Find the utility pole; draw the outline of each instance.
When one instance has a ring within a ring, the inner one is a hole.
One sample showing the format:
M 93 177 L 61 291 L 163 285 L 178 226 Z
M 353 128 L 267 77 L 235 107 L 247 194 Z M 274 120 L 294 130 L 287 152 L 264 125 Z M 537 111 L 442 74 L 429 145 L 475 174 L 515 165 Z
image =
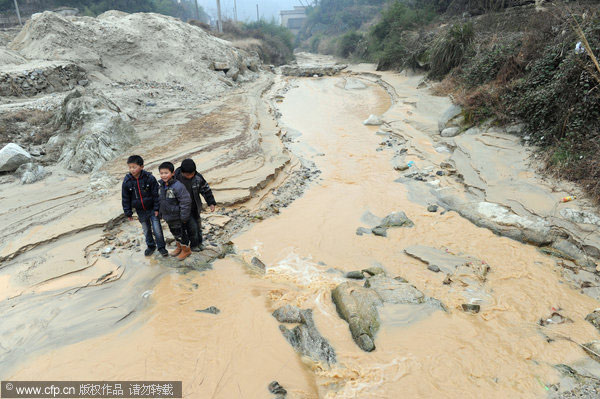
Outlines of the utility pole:
M 257 19 L 257 23 L 259 20 L 259 6 L 260 5 L 256 4 L 256 9 Z
M 22 26 L 22 22 L 19 9 L 18 5 L 17 0 L 14 0 L 14 4 L 15 4 L 16 11 L 20 26 Z
M 237 20 L 237 0 L 234 0 L 234 19 L 237 23 L 238 18 Z
M 217 13 L 218 19 L 217 24 L 218 32 L 221 33 L 223 32 L 222 22 L 221 13 L 221 9 L 220 0 L 217 0 Z
M 200 21 L 199 9 L 198 4 L 198 0 L 195 0 L 196 16 L 198 21 Z

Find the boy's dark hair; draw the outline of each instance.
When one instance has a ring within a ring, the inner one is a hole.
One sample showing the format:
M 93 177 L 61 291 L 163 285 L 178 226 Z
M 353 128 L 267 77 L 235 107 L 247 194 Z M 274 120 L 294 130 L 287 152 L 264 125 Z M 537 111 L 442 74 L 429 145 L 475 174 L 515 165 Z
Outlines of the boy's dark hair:
M 137 155 L 130 155 L 127 160 L 127 164 L 136 164 L 140 166 L 143 166 L 144 164 L 143 158 L 141 156 Z
M 196 172 L 196 166 L 195 162 L 191 159 L 184 159 L 181 164 L 181 171 L 184 173 L 191 173 Z
M 174 164 L 170 162 L 164 162 L 162 163 L 161 163 L 158 169 L 159 169 L 159 171 L 163 169 L 167 169 L 172 173 L 173 173 L 175 168 L 174 169 Z

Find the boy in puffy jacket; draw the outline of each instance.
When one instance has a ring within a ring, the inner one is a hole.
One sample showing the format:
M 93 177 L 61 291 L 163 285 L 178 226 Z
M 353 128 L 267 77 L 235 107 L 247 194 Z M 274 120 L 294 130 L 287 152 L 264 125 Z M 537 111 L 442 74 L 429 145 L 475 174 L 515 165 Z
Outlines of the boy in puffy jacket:
M 157 249 L 164 256 L 168 255 L 165 244 L 162 228 L 158 217 L 159 206 L 158 183 L 151 173 L 144 170 L 144 162 L 141 156 L 137 155 L 133 155 L 128 158 L 127 162 L 130 173 L 125 176 L 122 186 L 122 205 L 125 216 L 131 221 L 133 220 L 133 208 L 136 211 L 139 221 L 142 226 L 147 246 L 144 255 L 149 256 Z
M 191 217 L 188 225 L 189 229 L 191 250 L 195 252 L 201 251 L 202 247 L 202 235 L 200 213 L 202 209 L 202 203 L 201 196 L 204 197 L 211 212 L 214 212 L 216 204 L 212 191 L 203 176 L 197 172 L 195 162 L 191 159 L 184 159 L 180 167 L 175 170 L 175 178 L 184 184 L 191 196 L 192 200 Z
M 180 260 L 187 258 L 191 253 L 188 228 L 188 224 L 190 217 L 192 200 L 185 186 L 180 182 L 174 178 L 174 165 L 170 162 L 163 162 L 159 167 L 159 172 L 161 180 L 159 189 L 160 207 L 160 215 L 167 223 L 171 232 L 177 241 L 177 248 L 169 255 L 176 256 Z

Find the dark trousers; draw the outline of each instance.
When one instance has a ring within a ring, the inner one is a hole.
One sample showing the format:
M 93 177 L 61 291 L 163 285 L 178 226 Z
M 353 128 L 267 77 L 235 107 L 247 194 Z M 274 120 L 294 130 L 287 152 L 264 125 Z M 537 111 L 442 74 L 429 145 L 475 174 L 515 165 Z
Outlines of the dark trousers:
M 140 223 L 142 226 L 147 246 L 154 249 L 158 247 L 158 249 L 165 249 L 165 244 L 164 237 L 162 227 L 159 219 L 155 215 L 154 211 L 136 211 Z
M 202 245 L 202 237 L 201 222 L 199 214 L 192 214 L 188 223 L 188 229 L 190 241 L 190 247 L 196 247 Z
M 176 241 L 185 246 L 189 246 L 190 241 L 189 240 L 188 223 L 183 223 L 179 221 L 174 222 L 167 222 L 169 229 L 174 237 Z

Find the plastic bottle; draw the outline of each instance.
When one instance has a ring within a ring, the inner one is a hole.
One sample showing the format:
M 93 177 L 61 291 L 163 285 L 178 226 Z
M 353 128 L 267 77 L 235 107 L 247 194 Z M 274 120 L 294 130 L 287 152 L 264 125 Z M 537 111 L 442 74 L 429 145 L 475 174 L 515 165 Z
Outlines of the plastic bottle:
M 576 199 L 576 196 L 572 195 L 574 196 L 568 196 L 564 197 L 559 201 L 562 203 L 570 202 L 571 201 Z

